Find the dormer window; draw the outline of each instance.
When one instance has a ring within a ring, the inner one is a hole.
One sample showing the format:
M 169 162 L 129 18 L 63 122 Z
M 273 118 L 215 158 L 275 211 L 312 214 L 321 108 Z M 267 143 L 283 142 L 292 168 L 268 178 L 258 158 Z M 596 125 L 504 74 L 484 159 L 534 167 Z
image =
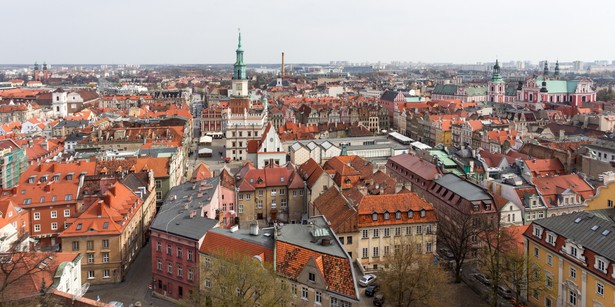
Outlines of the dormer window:
M 420 217 L 423 218 L 425 217 L 425 209 L 421 209 L 420 212 Z
M 66 177 L 66 180 L 73 180 L 74 174 L 75 173 L 68 173 Z
M 389 212 L 385 212 L 384 215 L 384 220 L 389 220 L 390 216 Z
M 56 182 L 60 180 L 60 174 L 56 174 L 52 177 L 52 181 Z
M 594 268 L 595 268 L 604 273 L 608 272 L 607 271 L 608 264 L 608 260 L 607 259 L 596 255 L 595 257 L 595 261 Z
M 543 231 L 542 227 L 538 226 L 539 225 L 534 225 L 533 228 L 533 235 L 536 237 L 540 238 L 542 235 L 542 231 Z
M 398 220 L 401 219 L 401 212 L 399 211 L 398 210 L 395 214 L 395 218 Z
M 41 177 L 40 180 L 41 184 L 43 182 L 47 182 L 47 175 L 45 175 Z
M 36 176 L 30 176 L 28 179 L 28 183 L 34 183 L 36 179 Z
M 547 232 L 547 243 L 553 246 L 555 246 L 555 244 L 557 236 L 554 234 L 550 232 Z
M 373 213 L 372 215 L 372 219 L 373 221 L 377 221 L 378 219 L 378 214 L 377 213 Z
M 280 177 L 280 181 L 283 182 L 284 182 L 284 177 Z
M 413 212 L 414 211 L 410 210 L 408 212 L 408 218 L 411 219 L 413 218 Z

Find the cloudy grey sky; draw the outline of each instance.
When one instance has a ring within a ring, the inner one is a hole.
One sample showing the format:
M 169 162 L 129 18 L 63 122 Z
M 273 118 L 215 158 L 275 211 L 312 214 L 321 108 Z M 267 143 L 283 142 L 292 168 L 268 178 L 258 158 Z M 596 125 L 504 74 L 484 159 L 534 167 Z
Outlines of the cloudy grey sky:
M 503 1 L 499 0 L 433 0 L 429 1 L 319 0 L 106 0 L 102 1 L 32 0 L 27 1 L 5 1 L 0 12 L 0 22 L 4 27 L 0 48 L 0 62 L 5 64 L 42 62 L 55 63 L 119 63 L 144 64 L 233 63 L 236 45 L 237 27 L 242 29 L 246 63 L 279 63 L 281 51 L 285 51 L 287 63 L 327 63 L 331 60 L 345 60 L 353 62 L 398 61 L 471 63 L 492 61 L 496 56 L 501 60 L 528 60 L 536 62 L 543 59 L 566 61 L 579 60 L 615 60 L 613 33 L 614 0 L 548 0 L 544 1 L 528 0 Z

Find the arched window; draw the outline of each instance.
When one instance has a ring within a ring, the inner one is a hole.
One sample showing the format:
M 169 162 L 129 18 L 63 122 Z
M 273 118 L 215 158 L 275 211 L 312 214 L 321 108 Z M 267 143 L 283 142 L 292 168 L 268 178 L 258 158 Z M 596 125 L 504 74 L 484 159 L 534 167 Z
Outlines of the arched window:
M 378 214 L 377 213 L 373 213 L 372 215 L 372 219 L 373 221 L 377 221 L 378 219 Z

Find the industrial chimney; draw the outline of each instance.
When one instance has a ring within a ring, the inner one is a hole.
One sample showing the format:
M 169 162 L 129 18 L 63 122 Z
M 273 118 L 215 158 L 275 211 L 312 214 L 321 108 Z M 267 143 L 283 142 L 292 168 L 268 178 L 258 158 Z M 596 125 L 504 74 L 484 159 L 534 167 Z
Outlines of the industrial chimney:
M 281 74 L 281 78 L 284 78 L 285 72 L 284 57 L 284 52 L 282 52 L 282 59 Z

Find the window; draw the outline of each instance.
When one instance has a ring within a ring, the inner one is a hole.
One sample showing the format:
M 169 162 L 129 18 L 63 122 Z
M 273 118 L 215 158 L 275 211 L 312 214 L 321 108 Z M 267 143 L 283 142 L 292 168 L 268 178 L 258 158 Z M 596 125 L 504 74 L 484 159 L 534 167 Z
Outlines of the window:
M 292 196 L 295 197 L 297 196 L 297 191 L 295 190 L 292 191 Z
M 379 257 L 379 248 L 377 247 L 373 247 L 373 257 Z
M 160 241 L 158 241 L 156 245 L 156 251 L 159 252 L 161 251 L 161 245 L 162 245 Z
M 187 253 L 187 259 L 188 261 L 192 261 L 193 259 L 193 252 L 192 250 L 188 250 Z
M 295 284 L 291 284 L 291 294 L 293 295 L 297 295 L 297 285 Z
M 340 244 L 344 244 L 344 237 L 340 237 L 339 236 Z
M 577 293 L 573 290 L 569 290 L 569 298 L 568 303 L 574 306 L 576 306 L 577 300 Z
M 373 221 L 377 221 L 378 219 L 378 214 L 377 213 L 373 213 L 372 215 L 372 219 Z
M 422 226 L 420 225 L 418 226 L 416 226 L 416 234 L 422 234 Z
M 285 189 L 280 189 L 280 195 L 285 195 Z M 281 178 L 282 180 L 283 182 L 283 177 Z
M 51 222 L 51 230 L 56 230 L 58 229 L 58 225 L 57 222 L 53 222 L 52 224 Z
M 539 257 L 539 249 L 538 247 L 534 247 L 534 255 L 535 257 Z
M 352 244 L 352 236 L 347 236 L 346 240 L 347 244 Z
M 35 224 L 34 227 L 34 231 L 36 232 L 40 232 L 41 230 L 41 225 L 39 224 Z
M 373 229 L 373 236 L 374 238 L 378 238 L 379 236 L 379 229 Z
M 432 251 L 432 242 L 427 242 L 426 247 L 426 251 L 427 253 L 431 253 Z
M 362 230 L 362 238 L 368 238 L 368 230 Z
M 211 280 L 208 278 L 206 278 L 205 281 L 205 287 L 207 288 L 211 288 Z
M 570 267 L 570 278 L 575 279 L 576 279 L 576 269 L 574 267 Z
M 95 271 L 91 270 L 89 271 L 88 272 L 88 279 L 94 279 L 95 277 Z
M 308 281 L 315 282 L 315 274 L 313 273 L 309 273 L 309 274 L 308 278 L 310 280 Z
M 601 283 L 600 282 L 596 282 L 596 293 L 600 295 L 600 296 L 604 296 L 604 285 Z
M 40 220 L 40 214 L 39 212 L 35 212 L 34 215 L 34 220 Z
M 238 198 L 239 200 L 243 200 L 244 196 L 244 195 L 240 193 Z
M 155 180 L 155 187 L 158 189 L 162 188 L 161 187 L 161 180 Z
M 106 253 L 102 253 L 103 261 L 105 263 L 109 262 L 109 253 L 105 252 Z
M 553 287 L 553 279 L 552 277 L 547 275 L 546 278 L 546 287 L 550 289 L 554 288 Z
M 40 201 L 40 203 L 44 203 L 45 199 L 45 197 L 43 196 L 41 196 Z
M 545 307 L 552 307 L 552 302 L 550 298 L 545 298 Z
M 316 291 L 315 294 L 315 303 L 318 304 L 322 304 L 322 293 L 318 291 Z
M 177 247 L 177 256 L 178 258 L 182 258 L 183 256 L 183 251 L 181 247 Z
M 390 228 L 385 228 L 384 231 L 384 235 L 385 237 L 389 237 L 390 235 Z
M 167 272 L 168 274 L 172 274 L 173 272 L 173 267 L 172 263 L 169 262 L 167 265 Z
M 93 253 L 89 253 L 87 256 L 87 263 L 89 264 L 93 264 L 94 262 L 94 255 Z
M 390 216 L 389 212 L 385 212 L 384 215 L 384 220 L 389 220 Z
M 28 198 L 24 200 L 24 204 L 27 205 L 32 203 L 32 199 L 30 198 Z
M 362 258 L 368 258 L 368 248 L 363 248 L 362 251 Z
M 401 212 L 399 211 L 398 210 L 395 214 L 395 218 L 399 220 L 400 218 L 401 220 Z
M 246 194 L 246 200 L 250 200 L 251 198 L 251 194 Z
M 178 265 L 177 272 L 177 276 L 181 278 L 182 276 L 183 278 L 183 267 L 180 265 Z
M 171 255 L 172 253 L 172 248 L 170 244 L 167 244 L 167 255 Z
M 300 190 L 299 193 L 300 196 L 303 196 L 304 194 L 304 190 Z
M 555 244 L 555 238 L 553 234 L 549 233 L 548 232 L 547 239 L 547 243 L 554 246 Z
M 88 240 L 87 243 L 87 250 L 94 250 L 94 241 L 92 240 Z
M 65 209 L 64 212 L 64 217 L 70 217 L 70 209 Z
M 281 202 L 281 207 L 285 208 L 286 206 L 287 208 L 287 201 L 286 199 L 282 199 Z
M 69 201 L 72 200 L 72 196 L 74 195 L 70 194 L 66 194 L 65 196 L 65 200 Z
M 425 217 L 425 211 L 426 210 L 422 209 L 420 211 L 420 217 L 423 218 Z
M 75 251 L 79 251 L 79 241 L 72 241 L 72 250 Z
M 613 208 L 613 200 L 608 200 L 607 202 L 607 206 L 610 208 Z
M 162 192 L 160 191 L 156 191 L 156 199 L 158 200 L 162 199 Z
M 571 245 L 570 251 L 571 251 L 570 253 L 573 257 L 577 258 L 578 251 L 576 247 L 572 246 Z
M 102 246 L 104 249 L 108 249 L 109 247 L 109 241 L 108 239 L 104 239 L 103 241 L 102 239 Z
M 432 234 L 432 229 L 431 225 L 427 225 L 426 228 L 426 234 Z
M 603 272 L 604 273 L 606 273 L 606 263 L 603 259 L 597 258 L 596 259 L 595 268 Z
M 302 299 L 307 300 L 308 298 L 308 288 L 306 287 L 302 287 L 302 296 L 301 294 Z
M 103 278 L 109 278 L 110 276 L 110 270 L 108 269 L 104 269 L 103 272 Z
M 408 213 L 407 214 L 409 219 L 412 219 L 413 217 L 413 211 L 408 211 Z
M 550 266 L 552 266 L 552 254 L 548 253 L 550 254 L 547 254 L 547 258 L 546 263 Z
M 193 279 L 194 273 L 192 268 L 189 268 L 188 271 L 187 279 L 190 281 L 194 280 Z
M 241 213 L 239 214 L 243 213 L 244 209 L 243 211 L 244 207 L 243 209 L 243 204 L 238 204 L 238 213 Z

